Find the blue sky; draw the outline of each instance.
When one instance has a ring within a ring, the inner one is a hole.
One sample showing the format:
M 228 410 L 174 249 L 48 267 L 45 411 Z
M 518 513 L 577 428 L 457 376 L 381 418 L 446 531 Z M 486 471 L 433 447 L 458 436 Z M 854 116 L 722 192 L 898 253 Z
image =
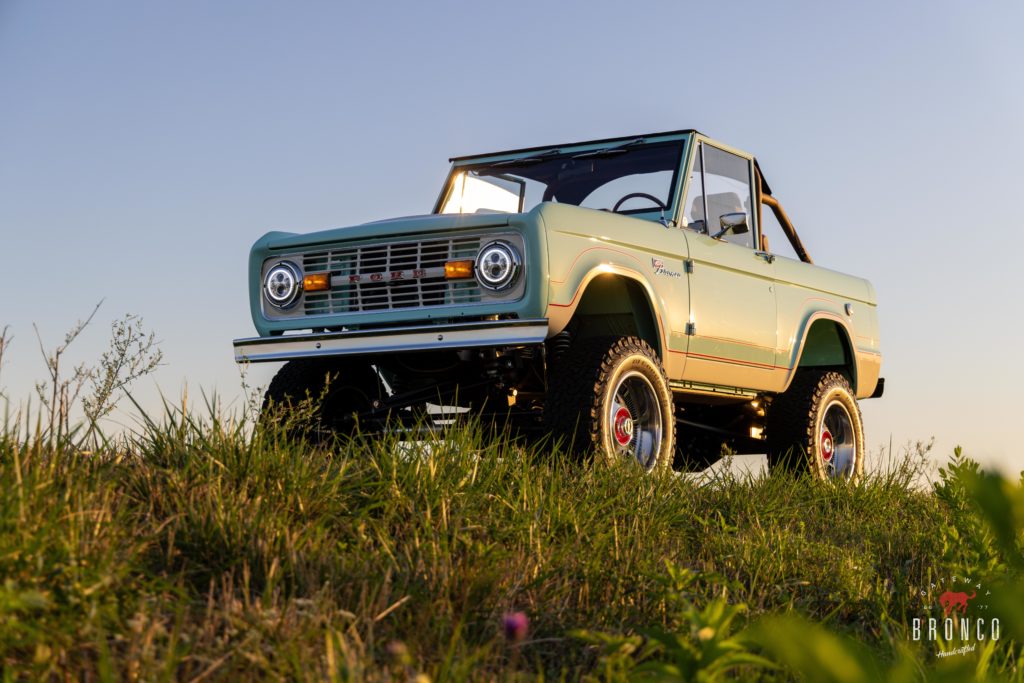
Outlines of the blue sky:
M 249 245 L 268 229 L 308 231 L 430 210 L 452 155 L 691 126 L 755 154 L 817 263 L 872 279 L 881 303 L 886 397 L 863 404 L 870 447 L 936 437 L 936 453 L 944 457 L 957 442 L 985 463 L 1024 468 L 1016 431 L 1018 393 L 1024 379 L 1016 342 L 1022 337 L 1019 199 L 1024 115 L 1024 6 L 1017 2 L 965 3 L 566 3 L 80 2 L 0 0 L 0 322 L 16 335 L 0 377 L 12 399 L 27 398 L 44 371 L 31 323 L 51 345 L 100 299 L 106 299 L 96 321 L 75 347 L 72 360 L 94 360 L 104 348 L 110 319 L 140 313 L 162 341 L 166 365 L 137 391 L 144 404 L 202 389 L 233 400 L 240 392 L 230 339 L 251 334 L 244 269 Z M 250 380 L 268 382 L 271 368 L 260 367 Z

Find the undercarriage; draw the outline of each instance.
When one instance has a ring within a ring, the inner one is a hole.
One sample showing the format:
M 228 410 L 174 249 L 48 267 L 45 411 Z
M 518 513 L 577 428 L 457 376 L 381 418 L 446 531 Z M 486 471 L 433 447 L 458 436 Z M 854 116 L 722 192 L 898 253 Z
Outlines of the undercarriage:
M 508 437 L 534 442 L 551 437 L 552 427 L 550 401 L 559 401 L 558 392 L 551 390 L 552 374 L 568 355 L 573 341 L 566 332 L 541 344 L 528 346 L 427 351 L 382 355 L 293 361 L 289 364 L 316 364 L 309 374 L 309 395 L 314 397 L 321 388 L 317 383 L 329 378 L 332 393 L 342 404 L 333 408 L 335 414 L 322 416 L 334 431 L 343 432 L 357 426 L 363 434 L 395 429 L 415 438 L 425 430 L 439 432 L 471 419 Z M 704 469 L 725 454 L 764 453 L 764 399 L 713 398 L 682 392 L 672 392 L 677 435 L 672 466 L 678 470 Z M 267 401 L 284 401 L 286 396 L 272 386 Z

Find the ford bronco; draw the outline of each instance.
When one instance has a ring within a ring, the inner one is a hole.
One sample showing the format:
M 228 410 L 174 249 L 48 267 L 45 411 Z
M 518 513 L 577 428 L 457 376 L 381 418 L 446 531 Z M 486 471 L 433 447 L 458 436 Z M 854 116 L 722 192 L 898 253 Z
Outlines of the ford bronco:
M 635 459 L 645 468 L 705 466 L 727 447 L 737 453 L 768 453 L 770 468 L 800 468 L 820 477 L 858 478 L 864 467 L 864 432 L 858 400 L 882 395 L 875 289 L 868 281 L 815 266 L 752 156 L 689 130 L 455 157 L 432 213 L 304 234 L 270 232 L 254 243 L 249 258 L 250 309 L 258 336 L 233 341 L 238 362 L 286 361 L 265 392 L 265 409 L 286 407 L 308 396 L 319 396 L 314 423 L 323 433 L 441 423 L 467 411 L 522 435 L 553 435 L 572 449 Z M 763 231 L 769 208 L 793 250 L 790 258 L 771 251 Z

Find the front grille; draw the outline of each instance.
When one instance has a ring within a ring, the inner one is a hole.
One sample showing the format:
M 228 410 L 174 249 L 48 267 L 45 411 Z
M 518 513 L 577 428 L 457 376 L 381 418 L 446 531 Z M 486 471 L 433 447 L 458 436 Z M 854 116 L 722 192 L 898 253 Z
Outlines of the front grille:
M 304 314 L 311 315 L 349 313 L 479 303 L 481 291 L 475 280 L 449 281 L 444 278 L 445 261 L 476 258 L 482 239 L 478 236 L 397 242 L 340 248 L 303 254 L 302 259 L 304 273 L 331 272 L 330 291 L 307 293 L 304 298 Z M 419 278 L 409 279 L 417 270 L 424 271 Z M 395 273 L 400 273 L 400 279 L 393 279 Z

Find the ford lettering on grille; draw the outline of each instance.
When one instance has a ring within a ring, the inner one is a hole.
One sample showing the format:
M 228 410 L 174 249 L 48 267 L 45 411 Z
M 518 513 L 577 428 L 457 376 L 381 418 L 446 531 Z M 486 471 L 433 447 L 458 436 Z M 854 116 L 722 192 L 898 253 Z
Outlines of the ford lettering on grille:
M 350 274 L 346 276 L 332 277 L 331 282 L 332 287 L 345 284 L 355 284 L 365 282 L 397 282 L 430 278 L 444 278 L 445 270 L 442 266 L 434 268 L 424 268 L 365 274 Z

